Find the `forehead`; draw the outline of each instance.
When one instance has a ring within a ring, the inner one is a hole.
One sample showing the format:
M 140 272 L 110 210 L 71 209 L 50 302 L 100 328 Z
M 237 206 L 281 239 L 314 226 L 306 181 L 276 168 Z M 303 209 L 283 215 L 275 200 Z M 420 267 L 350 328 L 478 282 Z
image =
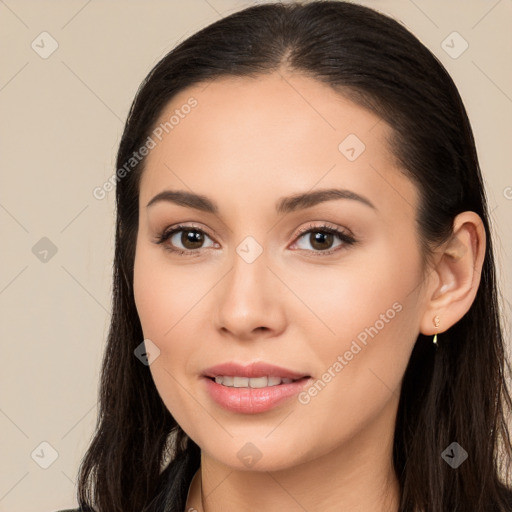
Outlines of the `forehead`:
M 406 194 L 411 205 L 415 200 L 414 186 L 397 170 L 395 160 L 389 149 L 388 139 L 392 133 L 391 127 L 372 112 L 357 105 L 326 84 L 302 75 L 277 72 L 256 77 L 227 77 L 189 87 L 179 92 L 162 111 L 154 129 L 160 128 L 161 138 L 148 155 L 141 183 L 141 203 L 165 188 L 187 188 L 208 195 L 208 191 L 217 191 L 221 194 L 229 193 L 229 188 L 240 193 L 244 189 L 248 200 L 269 196 L 285 195 L 296 190 L 308 190 L 314 187 L 342 186 L 360 188 L 379 196 L 387 196 L 390 201 Z
M 180 91 L 163 110 L 156 124 L 164 126 L 173 117 L 172 127 L 163 135 L 178 144 L 181 137 L 189 139 L 190 132 L 186 127 L 192 125 L 196 137 L 206 143 L 215 143 L 218 151 L 228 145 L 230 139 L 240 144 L 242 137 L 246 151 L 263 144 L 270 150 L 274 142 L 296 142 L 302 137 L 313 138 L 317 141 L 324 140 L 327 146 L 351 132 L 364 139 L 377 124 L 381 127 L 371 135 L 377 138 L 391 133 L 390 127 L 376 115 L 350 101 L 328 85 L 304 75 L 287 73 L 283 71 L 252 77 L 223 77 L 208 83 L 198 84 Z M 194 108 L 187 107 L 192 98 L 198 103 Z M 294 147 L 294 153 L 300 152 L 300 147 Z M 175 114 L 181 114 L 179 120 Z

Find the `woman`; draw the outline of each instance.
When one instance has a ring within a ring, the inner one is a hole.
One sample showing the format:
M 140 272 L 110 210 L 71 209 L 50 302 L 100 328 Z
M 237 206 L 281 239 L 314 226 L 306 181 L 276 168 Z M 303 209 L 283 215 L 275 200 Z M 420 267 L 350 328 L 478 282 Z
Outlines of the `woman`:
M 324 2 L 258 5 L 223 18 L 184 41 L 160 61 L 144 81 L 134 100 L 120 145 L 117 162 L 117 211 L 113 314 L 103 369 L 98 428 L 80 469 L 78 497 L 81 509 L 114 512 L 282 510 L 460 511 L 511 511 L 508 470 L 512 454 L 505 414 L 511 402 L 504 374 L 509 365 L 505 356 L 486 199 L 470 124 L 454 83 L 437 59 L 399 23 L 366 7 L 343 2 Z

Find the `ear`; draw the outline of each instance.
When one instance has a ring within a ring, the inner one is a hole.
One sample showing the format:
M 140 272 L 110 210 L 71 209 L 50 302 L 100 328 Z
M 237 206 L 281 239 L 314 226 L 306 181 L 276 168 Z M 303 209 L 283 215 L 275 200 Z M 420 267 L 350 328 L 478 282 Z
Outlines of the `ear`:
M 454 219 L 453 228 L 453 236 L 441 249 L 441 253 L 434 268 L 431 272 L 425 298 L 425 309 L 420 324 L 420 332 L 425 335 L 432 335 L 446 331 L 466 314 L 473 302 L 479 286 L 486 245 L 486 233 L 480 216 L 473 211 L 467 211 L 460 214 Z M 435 327 L 434 320 L 435 316 L 439 316 L 439 327 Z

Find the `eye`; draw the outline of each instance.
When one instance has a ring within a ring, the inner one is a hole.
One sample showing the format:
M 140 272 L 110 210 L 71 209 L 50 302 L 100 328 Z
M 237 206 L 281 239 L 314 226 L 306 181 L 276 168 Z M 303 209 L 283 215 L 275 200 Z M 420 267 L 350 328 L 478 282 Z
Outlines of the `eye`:
M 337 247 L 349 246 L 355 243 L 356 241 L 354 237 L 346 232 L 337 228 L 326 225 L 315 226 L 310 224 L 308 227 L 301 229 L 297 235 L 297 239 L 305 238 L 305 240 L 309 242 L 314 249 L 313 252 L 322 256 L 331 254 L 341 249 L 332 248 L 332 244 L 335 238 L 337 238 L 342 241 Z M 299 249 L 309 250 L 302 247 Z M 309 238 L 304 236 L 309 234 Z
M 180 225 L 170 229 L 166 230 L 158 236 L 155 243 L 164 245 L 165 249 L 181 255 L 190 253 L 195 254 L 198 250 L 202 248 L 205 238 L 211 239 L 202 229 L 192 226 L 186 226 Z M 182 249 L 176 244 L 180 244 L 184 247 Z M 217 246 L 216 245 L 215 241 L 211 247 Z

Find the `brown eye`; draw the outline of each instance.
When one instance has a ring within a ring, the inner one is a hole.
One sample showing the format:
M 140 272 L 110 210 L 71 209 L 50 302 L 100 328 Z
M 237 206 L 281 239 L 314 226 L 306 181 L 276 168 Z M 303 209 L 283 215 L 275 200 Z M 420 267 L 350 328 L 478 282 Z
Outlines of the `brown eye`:
M 160 235 L 155 243 L 163 245 L 167 250 L 181 254 L 191 253 L 192 254 L 197 252 L 204 247 L 212 247 L 216 244 L 212 241 L 211 246 L 204 246 L 205 240 L 207 239 L 211 239 L 204 231 L 196 227 L 180 225 L 166 231 Z
M 342 230 L 332 227 L 324 225 L 318 226 L 311 225 L 306 228 L 302 229 L 297 236 L 297 244 L 299 249 L 306 250 L 315 255 L 328 255 L 356 243 L 355 238 L 350 234 Z M 311 248 L 307 247 L 301 247 L 300 242 L 305 239 Z M 338 244 L 333 246 L 335 239 L 339 240 Z

